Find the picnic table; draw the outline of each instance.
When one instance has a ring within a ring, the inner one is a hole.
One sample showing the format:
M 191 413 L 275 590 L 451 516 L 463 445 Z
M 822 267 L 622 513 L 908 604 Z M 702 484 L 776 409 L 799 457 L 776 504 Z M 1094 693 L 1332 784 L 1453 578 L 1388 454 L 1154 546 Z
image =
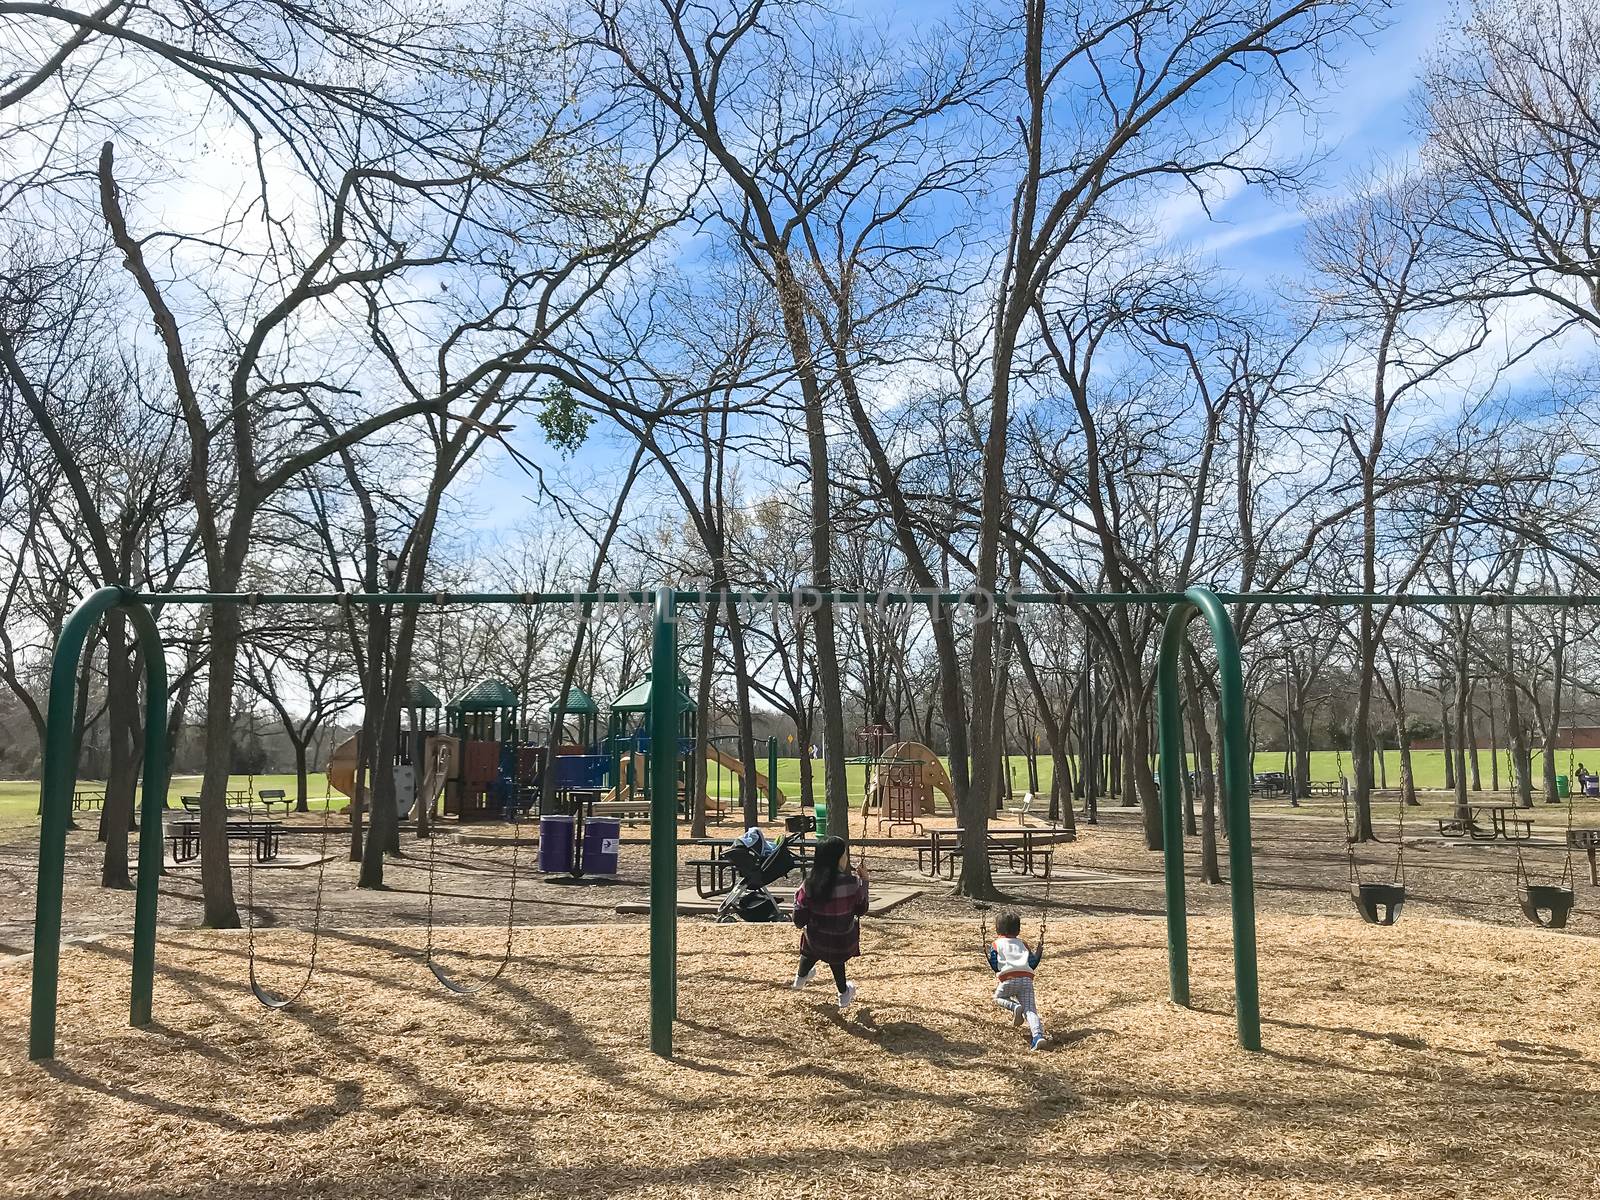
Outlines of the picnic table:
M 1532 835 L 1532 819 L 1515 815 L 1520 811 L 1516 805 L 1474 805 L 1469 807 L 1466 819 L 1454 816 L 1437 818 L 1441 836 L 1450 837 L 1468 836 L 1474 840 L 1487 841 L 1502 839 L 1509 841 L 1527 841 Z
M 1253 775 L 1251 789 L 1252 794 L 1273 796 L 1287 794 L 1289 790 L 1289 779 L 1286 773 L 1280 772 L 1264 772 Z
M 72 805 L 73 810 L 90 810 L 102 808 L 105 801 L 105 790 L 78 790 L 73 792 Z
M 1015 869 L 1020 858 L 1023 874 L 1034 874 L 1037 863 L 1042 861 L 1046 878 L 1050 875 L 1054 843 L 1059 832 L 1028 825 L 1013 826 L 990 826 L 987 832 L 987 850 L 990 858 L 1005 854 L 1010 868 Z M 960 841 L 963 829 L 935 828 L 929 831 L 929 845 L 918 848 L 919 871 L 938 877 L 944 867 L 953 876 L 955 860 L 961 855 Z M 1047 845 L 1036 845 L 1037 834 L 1048 834 Z
M 1307 790 L 1309 796 L 1335 796 L 1343 793 L 1343 781 L 1339 781 L 1308 781 Z
M 228 820 L 226 827 L 226 837 L 231 841 L 247 841 L 258 863 L 276 860 L 281 844 L 282 822 L 273 820 Z M 173 861 L 177 864 L 191 860 L 200 854 L 200 818 L 186 816 L 168 820 L 165 839 L 171 848 Z

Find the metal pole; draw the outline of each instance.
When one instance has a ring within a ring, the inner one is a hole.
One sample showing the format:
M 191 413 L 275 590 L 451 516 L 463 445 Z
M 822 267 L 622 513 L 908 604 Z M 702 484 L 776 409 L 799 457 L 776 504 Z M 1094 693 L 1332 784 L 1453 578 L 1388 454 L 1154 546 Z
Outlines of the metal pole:
M 1232 622 L 1219 596 L 1206 587 L 1192 587 L 1185 594 L 1186 602 L 1170 610 L 1163 636 L 1160 670 L 1161 697 L 1172 716 L 1163 720 L 1163 747 L 1178 747 L 1176 676 L 1183 643 L 1182 630 L 1196 608 L 1210 627 L 1217 655 L 1220 697 L 1219 720 L 1223 742 L 1223 785 L 1225 828 L 1229 842 L 1230 907 L 1232 919 L 1237 1034 L 1241 1047 L 1252 1051 L 1261 1049 L 1258 972 L 1253 879 L 1253 857 L 1249 805 L 1251 773 L 1248 751 L 1247 712 L 1238 643 Z M 1177 768 L 1174 755 L 1162 754 L 1164 825 L 1175 820 L 1175 803 L 1168 799 L 1166 781 Z M 1168 884 L 1171 888 L 1173 853 L 1168 845 Z M 1181 849 L 1177 861 L 1181 889 Z
M 677 860 L 678 721 L 675 595 L 670 588 L 662 587 L 655 592 L 655 617 L 652 648 L 652 680 L 649 722 L 650 727 L 649 790 L 651 821 L 650 920 L 650 1039 L 653 1052 L 671 1057 L 676 1004 Z
M 1163 630 L 1157 680 L 1158 767 L 1163 833 L 1170 999 L 1175 1003 L 1188 1007 L 1190 1000 L 1182 812 L 1182 718 L 1178 685 L 1178 667 L 1184 645 L 1186 626 L 1195 609 L 1186 601 L 1170 608 Z
M 1258 973 L 1249 800 L 1251 779 L 1248 754 L 1245 700 L 1239 649 L 1233 625 L 1219 597 L 1208 588 L 1194 587 L 1167 613 L 1158 668 L 1158 718 L 1160 730 L 1160 774 L 1168 919 L 1169 982 L 1173 1001 L 1187 1005 L 1189 996 L 1181 817 L 1181 719 L 1178 690 L 1178 668 L 1188 622 L 1198 609 L 1210 626 L 1217 655 L 1220 693 L 1219 720 L 1223 742 L 1223 788 L 1225 828 L 1229 843 L 1230 908 L 1232 917 L 1237 1035 L 1243 1049 L 1261 1049 Z
M 770 736 L 768 742 L 767 786 L 768 800 L 768 821 L 776 820 L 779 814 L 779 806 L 776 783 L 778 760 L 778 744 L 776 736 Z
M 133 945 L 130 1014 L 130 1025 L 143 1026 L 152 1022 L 159 883 L 163 862 L 163 813 L 166 789 L 168 676 L 159 631 L 151 614 L 143 605 L 133 601 L 127 611 L 137 633 L 145 661 L 145 741 Z
M 105 612 L 123 602 L 124 592 L 118 587 L 98 588 L 68 616 L 57 639 L 52 664 L 44 745 L 40 806 L 41 824 L 29 1035 L 29 1057 L 36 1062 L 54 1057 L 67 825 L 77 764 L 73 732 L 78 666 L 87 635 Z

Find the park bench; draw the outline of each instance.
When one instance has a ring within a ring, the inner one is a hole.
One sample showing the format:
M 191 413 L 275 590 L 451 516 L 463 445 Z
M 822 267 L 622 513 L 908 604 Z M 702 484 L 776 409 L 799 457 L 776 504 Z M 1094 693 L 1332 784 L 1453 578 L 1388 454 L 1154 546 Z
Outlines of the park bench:
M 286 817 L 290 809 L 290 803 L 283 789 L 267 789 L 259 791 L 259 801 L 264 811 L 270 817 L 273 804 L 282 805 L 284 814 Z
M 622 801 L 598 802 L 589 807 L 589 815 L 600 816 L 616 816 L 623 819 L 631 825 L 640 820 L 648 821 L 650 817 L 650 803 L 645 799 Z
M 228 809 L 234 811 L 251 811 L 253 804 L 253 798 L 249 792 L 244 790 L 230 790 L 225 793 L 225 804 Z M 186 811 L 198 814 L 201 810 L 201 797 L 197 795 L 182 795 L 179 800 Z M 281 790 L 277 795 L 282 796 Z
M 235 821 L 227 822 L 226 835 L 229 840 L 249 842 L 256 861 L 264 863 L 275 860 L 280 850 L 282 825 L 276 821 L 245 820 Z M 200 824 L 198 820 L 186 818 L 169 823 L 166 840 L 172 851 L 172 858 L 175 863 L 190 861 L 200 854 Z

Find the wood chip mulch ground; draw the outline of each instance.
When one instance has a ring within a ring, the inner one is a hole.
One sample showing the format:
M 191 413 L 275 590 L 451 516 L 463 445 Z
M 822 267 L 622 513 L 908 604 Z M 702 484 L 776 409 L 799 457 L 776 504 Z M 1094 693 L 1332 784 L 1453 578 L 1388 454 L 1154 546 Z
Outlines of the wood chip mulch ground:
M 647 1051 L 647 930 L 638 924 L 519 930 L 511 969 L 484 995 L 466 1000 L 443 992 L 418 962 L 419 929 L 329 932 L 305 1003 L 281 1014 L 261 1010 L 246 989 L 242 934 L 164 931 L 153 1030 L 126 1027 L 127 939 L 114 937 L 64 952 L 59 1059 L 45 1067 L 26 1062 L 27 959 L 0 968 L 0 1195 L 96 1197 L 642 1197 L 1252 1197 L 1578 1197 L 1600 1187 L 1600 941 L 1541 931 L 1408 916 L 1398 928 L 1373 930 L 1352 918 L 1264 914 L 1260 925 L 1266 1052 L 1248 1055 L 1235 1045 L 1226 921 L 1192 920 L 1196 1012 L 1167 1004 L 1162 922 L 1131 916 L 1054 921 L 1038 992 L 1055 1044 L 1036 1055 L 987 1002 L 992 985 L 972 921 L 884 921 L 867 926 L 858 1006 L 840 1014 L 827 988 L 792 993 L 794 931 L 780 927 L 684 925 L 677 1058 L 666 1062 Z M 277 930 L 260 937 L 265 982 L 292 991 L 309 942 L 304 933 Z M 490 927 L 437 931 L 461 973 L 491 971 L 505 934 Z

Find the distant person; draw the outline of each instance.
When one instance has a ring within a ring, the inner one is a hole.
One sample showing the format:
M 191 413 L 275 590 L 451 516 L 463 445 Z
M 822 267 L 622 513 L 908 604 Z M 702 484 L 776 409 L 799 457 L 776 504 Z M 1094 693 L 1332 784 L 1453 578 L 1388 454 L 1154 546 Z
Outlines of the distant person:
M 1020 938 L 1021 916 L 1014 910 L 1005 910 L 996 915 L 995 926 L 997 936 L 987 950 L 988 963 L 998 977 L 993 999 L 996 1005 L 1013 1016 L 1013 1025 L 1027 1025 L 1030 1036 L 1030 1049 L 1037 1052 L 1046 1044 L 1042 1020 L 1038 1012 L 1034 988 L 1035 973 L 1042 958 L 1044 943 L 1042 929 L 1038 945 L 1032 949 Z
M 792 988 L 803 989 L 812 982 L 819 961 L 829 965 L 838 993 L 838 1008 L 847 1009 L 856 997 L 856 986 L 847 980 L 846 963 L 859 955 L 860 917 L 867 912 L 869 903 L 869 879 L 864 866 L 857 872 L 851 871 L 844 839 L 829 836 L 816 843 L 812 869 L 795 897 L 794 924 L 801 928 L 800 960 Z

